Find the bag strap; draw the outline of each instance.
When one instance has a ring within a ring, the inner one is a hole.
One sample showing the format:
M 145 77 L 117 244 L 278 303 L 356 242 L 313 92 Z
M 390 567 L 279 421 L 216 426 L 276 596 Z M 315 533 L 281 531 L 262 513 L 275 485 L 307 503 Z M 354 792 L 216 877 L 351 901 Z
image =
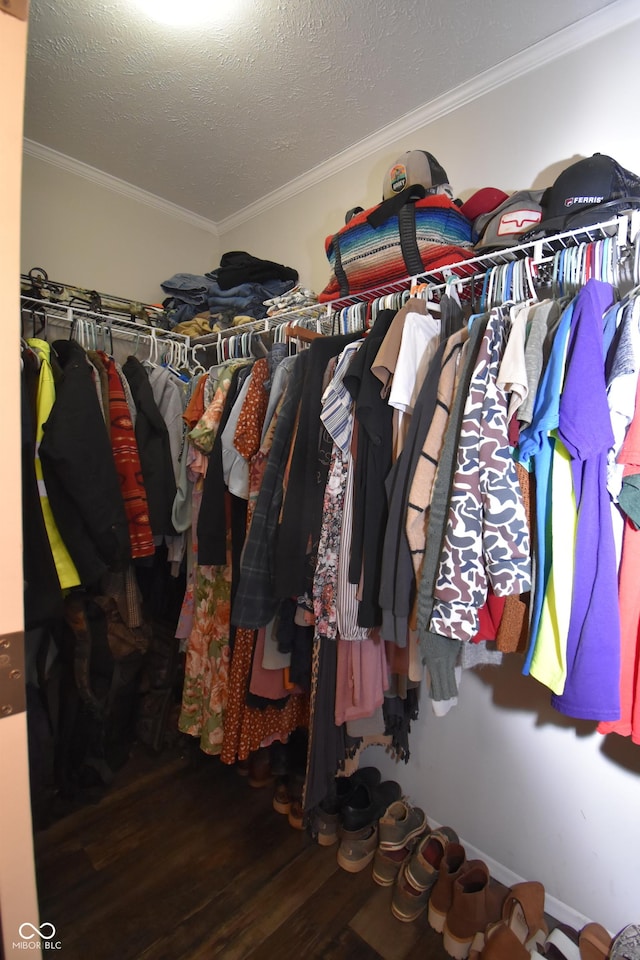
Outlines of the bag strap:
M 413 276 L 425 272 L 416 237 L 416 212 L 414 203 L 407 203 L 398 213 L 398 223 L 401 251 L 408 275 Z
M 337 233 L 331 240 L 335 252 L 334 269 L 334 273 L 339 286 L 340 296 L 347 296 L 350 291 L 349 282 L 345 271 L 342 264 L 339 237 Z
M 423 199 L 426 195 L 425 187 L 421 184 L 415 184 L 405 189 L 395 196 L 381 202 L 367 217 L 367 221 L 372 228 L 376 229 L 389 219 L 391 216 L 398 215 L 401 210 L 408 204 L 412 204 L 419 199 Z
M 353 217 L 363 212 L 364 212 L 364 208 L 360 206 L 356 206 L 347 211 L 345 215 L 345 225 L 347 225 Z

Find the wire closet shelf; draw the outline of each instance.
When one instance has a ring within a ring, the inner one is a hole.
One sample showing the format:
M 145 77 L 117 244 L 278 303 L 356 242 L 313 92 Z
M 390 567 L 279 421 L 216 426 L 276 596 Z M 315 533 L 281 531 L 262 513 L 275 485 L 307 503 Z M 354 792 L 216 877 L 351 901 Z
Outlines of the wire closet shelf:
M 566 231 L 445 265 L 435 270 L 397 280 L 327 302 L 281 312 L 265 319 L 248 322 L 220 331 L 194 338 L 194 345 L 211 345 L 225 337 L 252 331 L 272 330 L 281 325 L 296 325 L 313 328 L 322 333 L 328 333 L 335 328 L 337 316 L 346 308 L 371 304 L 384 298 L 425 287 L 436 297 L 453 281 L 472 286 L 474 281 L 482 283 L 484 277 L 491 269 L 528 259 L 539 271 L 539 276 L 550 280 L 552 264 L 557 253 L 583 244 L 608 239 L 613 240 L 619 264 L 633 255 L 633 245 L 640 237 L 640 211 L 631 211 L 601 223 Z
M 391 282 L 329 301 L 281 312 L 269 317 L 250 321 L 197 337 L 167 331 L 161 327 L 126 318 L 121 313 L 94 309 L 87 306 L 50 297 L 38 298 L 24 291 L 22 295 L 23 324 L 30 315 L 33 319 L 33 335 L 38 335 L 34 323 L 60 322 L 74 329 L 79 321 L 94 325 L 111 336 L 115 334 L 133 340 L 145 337 L 158 343 L 173 341 L 194 348 L 211 346 L 224 339 L 245 333 L 272 331 L 290 326 L 314 329 L 319 333 L 329 333 L 334 330 L 342 310 L 360 305 L 365 308 L 393 295 L 406 294 L 421 288 L 436 299 L 454 281 L 463 292 L 462 296 L 469 299 L 476 283 L 482 284 L 483 279 L 492 269 L 525 260 L 537 268 L 539 277 L 548 281 L 551 276 L 551 266 L 559 251 L 600 240 L 611 239 L 614 244 L 617 264 L 632 260 L 637 268 L 640 258 L 637 248 L 640 240 L 640 211 L 634 210 L 604 222 L 571 230 L 459 261 L 413 276 L 407 276 Z M 134 317 L 141 304 L 111 296 L 102 298 L 103 303 L 115 302 Z M 162 311 L 145 303 L 142 310 L 152 319 L 161 317 Z M 64 285 L 47 281 L 50 287 L 64 289 Z M 28 282 L 31 277 L 23 275 L 22 282 Z

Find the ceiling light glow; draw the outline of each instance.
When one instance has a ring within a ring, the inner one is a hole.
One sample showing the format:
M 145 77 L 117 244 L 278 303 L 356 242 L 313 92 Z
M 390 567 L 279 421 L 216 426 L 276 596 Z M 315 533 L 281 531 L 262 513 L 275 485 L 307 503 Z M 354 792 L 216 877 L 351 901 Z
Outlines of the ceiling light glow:
M 229 19 L 236 10 L 238 5 L 237 0 L 195 0 L 135 0 L 138 7 L 152 19 L 160 23 L 178 27 L 190 27 L 222 22 Z

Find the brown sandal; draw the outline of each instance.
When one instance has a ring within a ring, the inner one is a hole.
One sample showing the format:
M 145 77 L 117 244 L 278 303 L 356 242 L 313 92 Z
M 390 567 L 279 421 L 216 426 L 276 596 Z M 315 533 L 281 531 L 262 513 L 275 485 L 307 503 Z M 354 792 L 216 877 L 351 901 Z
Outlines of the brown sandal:
M 587 924 L 581 931 L 579 935 L 579 944 L 581 960 L 606 960 L 609 956 L 610 951 L 612 944 L 612 939 L 609 935 L 607 930 L 600 924 L 591 922 Z

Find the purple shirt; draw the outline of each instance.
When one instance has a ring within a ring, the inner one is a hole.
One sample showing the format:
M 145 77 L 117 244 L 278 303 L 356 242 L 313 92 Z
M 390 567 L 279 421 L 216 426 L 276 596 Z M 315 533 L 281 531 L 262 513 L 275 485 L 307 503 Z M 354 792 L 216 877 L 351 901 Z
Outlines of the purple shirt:
M 572 457 L 572 468 L 578 513 L 572 605 L 567 645 L 567 678 L 563 694 L 552 698 L 552 704 L 558 711 L 576 718 L 602 720 L 619 719 L 620 631 L 616 558 L 609 498 L 606 486 L 607 452 L 614 440 L 607 400 L 603 351 L 603 315 L 613 302 L 613 291 L 609 284 L 591 279 L 576 297 L 564 384 L 560 401 L 559 435 Z

